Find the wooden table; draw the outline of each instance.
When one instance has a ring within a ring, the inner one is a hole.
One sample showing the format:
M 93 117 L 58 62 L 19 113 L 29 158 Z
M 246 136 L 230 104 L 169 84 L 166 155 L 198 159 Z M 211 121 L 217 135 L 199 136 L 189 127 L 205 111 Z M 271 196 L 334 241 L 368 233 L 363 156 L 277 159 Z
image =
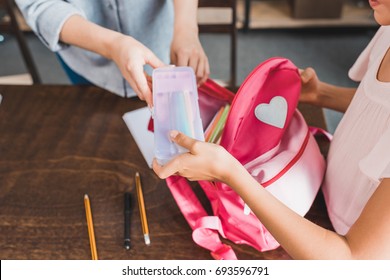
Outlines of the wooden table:
M 91 259 L 83 198 L 85 193 L 90 195 L 99 259 L 211 259 L 209 252 L 195 244 L 191 237 L 191 230 L 174 201 L 164 181 L 160 179 L 149 169 L 122 118 L 124 113 L 146 105 L 137 99 L 124 99 L 95 87 L 53 86 L 2 86 L 0 90 L 3 98 L 0 108 L 0 259 Z M 124 219 L 123 214 L 124 191 L 129 191 L 135 194 L 134 175 L 137 171 L 141 174 L 151 239 L 151 246 L 144 245 L 138 208 L 134 197 L 131 229 L 132 249 L 127 251 L 123 246 Z M 289 259 L 288 254 L 281 248 L 272 251 L 261 253 L 247 246 L 233 244 L 239 259 Z M 331 228 L 321 195 L 320 193 L 307 217 L 320 225 Z M 323 125 L 323 118 L 320 110 L 305 106 L 300 108 L 311 124 Z M 326 141 L 320 139 L 321 146 L 326 153 Z

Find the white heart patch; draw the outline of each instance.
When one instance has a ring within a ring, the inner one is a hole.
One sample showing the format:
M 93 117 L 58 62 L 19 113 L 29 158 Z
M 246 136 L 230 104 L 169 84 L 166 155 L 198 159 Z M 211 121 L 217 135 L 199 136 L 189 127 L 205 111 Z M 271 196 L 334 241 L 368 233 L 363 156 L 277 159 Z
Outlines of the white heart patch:
M 272 98 L 269 104 L 263 103 L 256 106 L 255 111 L 255 115 L 257 119 L 267 124 L 280 128 L 284 127 L 286 121 L 288 105 L 286 99 L 280 96 L 276 96 Z

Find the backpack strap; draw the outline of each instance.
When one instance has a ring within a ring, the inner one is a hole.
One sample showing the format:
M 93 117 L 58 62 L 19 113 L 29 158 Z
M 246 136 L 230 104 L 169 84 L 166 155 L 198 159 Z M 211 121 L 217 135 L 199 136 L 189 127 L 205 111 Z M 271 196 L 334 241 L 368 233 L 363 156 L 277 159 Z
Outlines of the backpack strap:
M 231 246 L 225 244 L 221 242 L 218 233 L 223 237 L 226 238 L 222 226 L 220 219 L 216 216 L 206 216 L 198 219 L 192 235 L 194 242 L 203 247 L 211 251 L 211 254 L 214 259 L 221 260 L 238 260 Z
M 178 176 L 171 176 L 166 179 L 167 185 L 182 213 L 190 226 L 193 230 L 192 236 L 195 243 L 204 248 L 210 250 L 213 258 L 220 260 L 225 259 L 232 260 L 236 260 L 237 258 L 231 246 L 222 243 L 218 234 L 225 238 L 225 236 L 220 219 L 216 216 L 209 216 L 203 207 L 198 198 L 185 178 Z

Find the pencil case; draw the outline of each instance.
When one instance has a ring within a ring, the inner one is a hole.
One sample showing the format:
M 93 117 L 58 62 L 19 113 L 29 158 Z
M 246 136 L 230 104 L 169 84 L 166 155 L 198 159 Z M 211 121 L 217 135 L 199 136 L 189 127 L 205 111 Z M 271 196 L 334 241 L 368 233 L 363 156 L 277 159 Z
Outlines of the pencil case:
M 165 67 L 154 69 L 152 76 L 153 78 L 153 100 L 154 106 L 153 110 L 154 130 L 154 153 L 159 164 L 163 165 L 171 159 L 181 153 L 187 152 L 187 150 L 177 145 L 170 140 L 169 133 L 172 130 L 177 130 L 192 138 L 199 140 L 204 141 L 204 135 L 202 123 L 199 111 L 198 94 L 195 75 L 191 67 Z

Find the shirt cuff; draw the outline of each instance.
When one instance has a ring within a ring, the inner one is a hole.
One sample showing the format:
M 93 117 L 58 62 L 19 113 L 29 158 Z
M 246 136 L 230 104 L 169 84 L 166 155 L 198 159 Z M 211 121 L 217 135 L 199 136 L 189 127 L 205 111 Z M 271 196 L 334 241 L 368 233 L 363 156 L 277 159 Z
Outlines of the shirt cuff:
M 59 41 L 60 33 L 64 24 L 71 16 L 75 15 L 79 15 L 85 18 L 85 14 L 74 6 L 68 3 L 61 1 L 56 1 L 56 4 L 51 4 L 44 7 L 42 9 L 38 16 L 35 18 L 36 22 L 35 26 L 37 35 L 46 46 L 51 50 L 55 52 L 62 49 L 68 45 Z

